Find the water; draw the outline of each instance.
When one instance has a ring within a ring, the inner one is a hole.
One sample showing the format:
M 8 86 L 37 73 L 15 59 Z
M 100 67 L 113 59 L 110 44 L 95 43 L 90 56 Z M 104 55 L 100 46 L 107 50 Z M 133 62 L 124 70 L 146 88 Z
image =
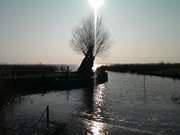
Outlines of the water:
M 50 121 L 63 124 L 63 134 L 74 135 L 113 135 L 123 134 L 130 135 L 145 135 L 143 134 L 152 135 L 180 135 L 180 105 L 172 100 L 172 96 L 180 96 L 180 81 L 165 78 L 155 77 L 137 75 L 108 72 L 109 81 L 105 84 L 102 84 L 93 89 L 91 88 L 79 89 L 68 91 L 53 91 L 43 94 L 35 94 L 23 96 L 19 95 L 11 102 L 10 102 L 0 110 L 0 127 L 4 126 L 10 128 L 12 127 L 16 129 L 24 126 L 31 127 L 39 118 L 44 109 L 49 105 L 50 111 Z M 46 117 L 42 116 L 45 122 Z

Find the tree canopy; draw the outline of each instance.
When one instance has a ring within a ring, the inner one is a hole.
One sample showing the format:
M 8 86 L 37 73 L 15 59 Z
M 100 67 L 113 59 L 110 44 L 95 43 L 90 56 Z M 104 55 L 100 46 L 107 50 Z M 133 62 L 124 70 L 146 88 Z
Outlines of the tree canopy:
M 92 53 L 94 57 L 99 56 L 105 52 L 110 48 L 110 41 L 109 43 L 110 36 L 109 32 L 106 30 L 102 22 L 102 18 L 101 17 L 97 17 L 96 28 L 95 30 L 95 22 L 93 16 L 89 16 L 83 20 L 81 24 L 82 25 L 77 26 L 73 32 L 71 43 L 72 48 L 77 52 L 81 54 L 88 55 L 90 55 L 87 53 Z M 95 35 L 96 33 L 96 37 Z

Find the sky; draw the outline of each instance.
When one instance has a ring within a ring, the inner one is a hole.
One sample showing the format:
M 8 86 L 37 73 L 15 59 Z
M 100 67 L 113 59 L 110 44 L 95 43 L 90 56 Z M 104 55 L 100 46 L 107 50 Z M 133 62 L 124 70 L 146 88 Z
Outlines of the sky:
M 38 63 L 47 64 L 79 64 L 83 58 L 83 55 L 80 55 L 73 51 L 70 45 L 70 41 L 72 37 L 72 32 L 74 28 L 80 24 L 83 18 L 91 14 L 93 11 L 89 5 L 88 0 L 0 0 L 0 63 L 13 64 L 40 64 Z M 180 0 L 105 0 L 104 6 L 100 10 L 98 14 L 102 16 L 104 25 L 111 35 L 111 49 L 104 56 L 97 58 L 96 63 L 139 63 L 176 62 L 180 62 Z

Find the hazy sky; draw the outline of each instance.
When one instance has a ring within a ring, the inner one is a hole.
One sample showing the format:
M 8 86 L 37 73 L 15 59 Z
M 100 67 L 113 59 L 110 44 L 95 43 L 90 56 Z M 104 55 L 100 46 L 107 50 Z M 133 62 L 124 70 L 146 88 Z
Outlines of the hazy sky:
M 88 0 L 0 0 L 0 63 L 37 64 L 37 63 L 54 64 L 64 63 L 67 64 L 71 63 L 78 64 L 82 59 L 82 55 L 79 55 L 72 50 L 70 46 L 70 41 L 73 28 L 81 22 L 82 18 L 90 14 L 92 10 L 88 3 Z M 105 0 L 105 5 L 101 10 L 101 14 L 103 17 L 103 22 L 111 34 L 112 47 L 107 56 L 97 60 L 98 63 L 132 63 L 165 62 L 180 62 L 180 0 Z

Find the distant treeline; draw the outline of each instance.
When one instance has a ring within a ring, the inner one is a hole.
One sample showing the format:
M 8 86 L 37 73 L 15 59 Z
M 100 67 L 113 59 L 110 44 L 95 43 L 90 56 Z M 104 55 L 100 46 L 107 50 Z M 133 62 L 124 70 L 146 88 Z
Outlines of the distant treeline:
M 9 76 L 17 76 L 32 75 L 45 74 L 49 74 L 54 73 L 58 71 L 63 71 L 70 70 L 72 69 L 66 68 L 69 66 L 65 65 L 47 65 L 39 64 L 37 65 L 0 65 L 0 77 Z
M 101 67 L 102 70 L 112 71 L 116 72 L 131 73 L 143 74 L 150 75 L 160 76 L 164 77 L 179 78 L 180 80 L 180 63 L 173 64 L 159 63 L 157 64 L 116 64 L 104 66 Z

